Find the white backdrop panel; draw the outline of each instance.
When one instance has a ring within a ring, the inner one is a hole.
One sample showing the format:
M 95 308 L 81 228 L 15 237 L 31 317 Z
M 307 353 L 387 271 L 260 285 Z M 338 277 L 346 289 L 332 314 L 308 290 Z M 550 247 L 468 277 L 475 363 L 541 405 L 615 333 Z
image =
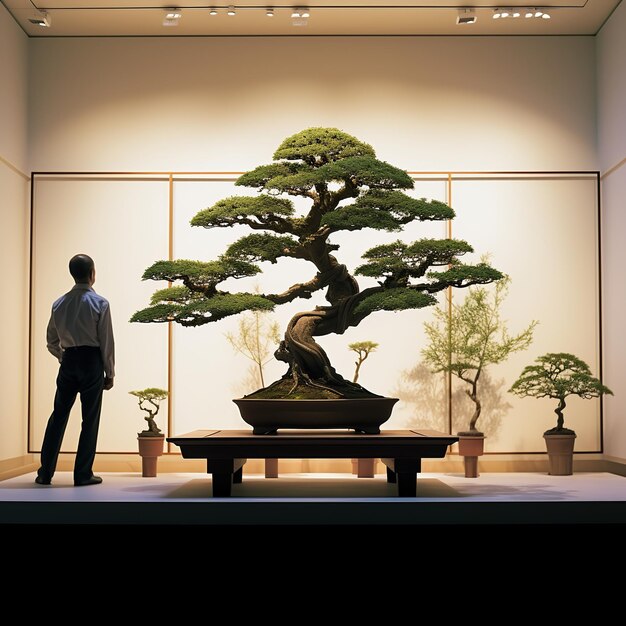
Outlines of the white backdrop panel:
M 474 262 L 482 253 L 491 253 L 493 265 L 512 277 L 510 293 L 502 308 L 511 333 L 519 332 L 534 319 L 540 321 L 528 351 L 514 354 L 503 364 L 487 368 L 491 383 L 484 388 L 488 405 L 480 420 L 488 435 L 486 451 L 540 451 L 544 449 L 542 433 L 556 424 L 555 401 L 546 399 L 519 398 L 507 392 L 525 366 L 531 364 L 537 356 L 550 352 L 571 352 L 587 362 L 597 377 L 599 370 L 598 274 L 596 178 L 582 178 L 471 180 L 454 181 L 451 201 L 458 215 L 453 223 L 453 237 L 468 240 L 475 249 Z M 600 448 L 600 401 L 570 397 L 565 414 L 566 424 L 577 432 L 576 451 L 594 451 Z M 463 393 L 453 396 L 453 430 L 466 430 L 471 408 Z M 455 290 L 455 299 L 463 300 L 463 290 Z
M 153 285 L 141 281 L 142 271 L 158 258 L 168 258 L 168 189 L 166 181 L 144 180 L 106 180 L 39 177 L 36 182 L 33 229 L 33 296 L 31 380 L 31 448 L 39 451 L 48 416 L 52 408 L 58 363 L 46 350 L 46 330 L 52 302 L 70 289 L 73 283 L 67 269 L 68 261 L 74 254 L 84 252 L 93 257 L 96 264 L 97 278 L 94 289 L 110 300 L 116 344 L 116 375 L 114 388 L 104 395 L 98 450 L 112 452 L 136 450 L 136 433 L 146 425 L 133 397 L 127 393 L 135 389 L 167 386 L 167 330 L 165 325 L 130 324 L 128 320 L 133 312 L 147 305 Z M 64 451 L 75 451 L 80 427 L 79 401 L 73 409 L 63 447 Z M 163 427 L 167 425 L 165 404 L 159 423 Z
M 244 425 L 231 399 L 255 390 L 248 385 L 250 361 L 235 352 L 226 339 L 226 333 L 237 331 L 238 317 L 234 316 L 216 323 L 194 328 L 175 327 L 173 346 L 173 431 L 181 433 L 200 428 L 240 428 Z M 342 336 L 331 335 L 319 339 L 338 371 L 346 377 L 353 378 L 355 356 L 346 346 L 354 341 L 369 340 L 380 343 L 380 347 L 363 366 L 359 382 L 376 393 L 388 395 L 397 394 L 401 375 L 412 368 L 423 337 L 423 321 L 429 317 L 429 311 L 411 311 L 394 314 L 380 313 L 369 317 L 359 327 L 350 329 Z M 189 222 L 198 211 L 227 196 L 255 194 L 253 190 L 237 187 L 230 181 L 197 181 L 181 180 L 175 182 L 174 257 L 204 260 L 214 259 L 238 238 L 251 232 L 249 228 L 215 229 L 191 228 Z M 335 255 L 353 271 L 362 261 L 361 255 L 372 246 L 398 239 L 409 241 L 424 237 L 445 238 L 446 223 L 411 224 L 403 233 L 388 233 L 370 230 L 337 233 L 330 241 L 341 246 Z M 262 263 L 263 274 L 247 279 L 226 281 L 222 287 L 234 291 L 250 291 L 257 287 L 265 293 L 282 291 L 294 283 L 309 280 L 316 272 L 314 266 L 302 260 L 284 259 L 275 264 Z M 279 323 L 282 332 L 293 314 L 326 303 L 321 290 L 309 300 L 300 299 L 278 308 L 268 316 Z M 441 181 L 418 181 L 411 195 L 445 200 L 445 183 Z M 401 403 L 386 427 L 400 427 L 415 420 L 415 407 L 409 403 Z M 274 360 L 266 366 L 266 384 L 280 377 L 285 372 L 285 365 Z M 373 279 L 358 277 L 359 284 L 364 287 L 375 283 Z M 295 204 L 298 210 L 304 211 L 309 206 L 305 201 Z

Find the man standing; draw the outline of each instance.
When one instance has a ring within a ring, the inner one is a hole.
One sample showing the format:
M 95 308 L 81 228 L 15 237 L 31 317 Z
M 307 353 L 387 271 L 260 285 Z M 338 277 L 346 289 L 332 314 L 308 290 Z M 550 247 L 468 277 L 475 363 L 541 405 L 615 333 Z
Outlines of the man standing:
M 92 468 L 95 456 L 103 391 L 113 388 L 114 368 L 114 343 L 109 302 L 92 289 L 95 279 L 95 263 L 88 255 L 78 254 L 69 261 L 69 270 L 76 283 L 70 291 L 54 302 L 47 330 L 47 345 L 49 352 L 59 360 L 60 366 L 56 382 L 57 387 L 52 414 L 48 422 L 41 451 L 41 463 L 35 483 L 42 485 L 49 485 L 55 472 L 57 461 L 69 415 L 78 393 L 81 397 L 82 423 L 74 470 L 74 483 L 77 487 L 102 483 L 102 478 L 93 475 Z

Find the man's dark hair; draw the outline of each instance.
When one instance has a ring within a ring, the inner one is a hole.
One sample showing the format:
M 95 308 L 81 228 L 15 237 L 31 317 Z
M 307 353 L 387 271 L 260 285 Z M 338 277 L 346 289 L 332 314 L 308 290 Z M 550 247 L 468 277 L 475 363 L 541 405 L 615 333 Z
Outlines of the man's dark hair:
M 91 273 L 95 266 L 93 259 L 87 255 L 83 254 L 73 256 L 69 263 L 69 269 L 70 273 L 76 282 L 86 282 L 91 278 Z

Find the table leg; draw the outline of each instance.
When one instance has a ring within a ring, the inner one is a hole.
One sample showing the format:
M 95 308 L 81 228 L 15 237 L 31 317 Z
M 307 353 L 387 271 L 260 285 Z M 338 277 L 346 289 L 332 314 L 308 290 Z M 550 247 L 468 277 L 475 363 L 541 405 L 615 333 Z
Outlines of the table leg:
M 416 497 L 417 477 L 415 472 L 398 472 L 397 475 L 398 497 Z
M 278 478 L 278 458 L 265 458 L 265 478 Z
M 394 471 L 388 467 L 386 468 L 387 472 L 387 482 L 390 483 L 396 483 L 396 475 L 395 471 Z
M 242 483 L 243 475 L 243 466 L 236 470 L 233 474 L 233 484 L 238 484 Z
M 233 474 L 229 472 L 213 472 L 212 476 L 213 484 L 213 497 L 227 497 L 231 496 L 233 478 Z

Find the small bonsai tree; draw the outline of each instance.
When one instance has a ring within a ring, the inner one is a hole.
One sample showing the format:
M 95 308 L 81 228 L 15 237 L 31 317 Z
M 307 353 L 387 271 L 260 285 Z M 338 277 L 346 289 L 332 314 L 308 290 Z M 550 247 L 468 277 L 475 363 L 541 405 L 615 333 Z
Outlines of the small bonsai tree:
M 244 314 L 239 321 L 237 334 L 228 332 L 225 336 L 233 349 L 242 354 L 253 362 L 255 378 L 259 380 L 261 387 L 265 388 L 264 373 L 264 366 L 273 359 L 273 347 L 277 347 L 280 342 L 280 335 L 278 322 L 267 320 L 267 314 L 258 310 Z
M 160 407 L 160 402 L 168 397 L 168 391 L 157 388 L 145 388 L 147 389 L 128 392 L 137 398 L 140 409 L 149 415 L 143 417 L 148 423 L 148 429 L 139 433 L 139 437 L 148 437 L 159 436 L 163 433 L 157 426 L 154 418 L 158 414 Z
M 539 398 L 551 398 L 559 401 L 555 412 L 557 416 L 557 426 L 548 430 L 543 434 L 576 434 L 573 430 L 564 428 L 564 420 L 563 411 L 566 407 L 566 398 L 572 394 L 584 399 L 588 399 L 607 394 L 613 395 L 612 391 L 591 374 L 590 367 L 583 361 L 570 353 L 549 353 L 537 358 L 534 365 L 525 367 L 517 381 L 512 385 L 510 392 L 522 397 L 529 396 Z
M 459 257 L 474 250 L 466 241 L 423 239 L 408 244 L 401 241 L 375 246 L 364 253 L 365 262 L 354 273 L 377 279 L 377 284 L 361 290 L 352 273 L 334 256 L 339 246 L 330 242 L 331 235 L 340 231 L 357 231 L 368 228 L 386 231 L 401 231 L 403 226 L 414 221 L 451 220 L 455 212 L 444 203 L 413 198 L 400 191 L 413 188 L 413 180 L 406 172 L 376 158 L 373 147 L 335 128 L 310 128 L 285 139 L 274 154 L 275 162 L 258 167 L 238 178 L 236 185 L 257 189 L 258 195 L 228 197 L 203 210 L 190 221 L 192 226 L 206 228 L 247 227 L 254 231 L 231 244 L 215 261 L 175 260 L 158 261 L 144 271 L 143 279 L 182 283 L 156 292 L 152 297 L 150 306 L 134 314 L 130 321 L 146 323 L 174 322 L 189 327 L 204 325 L 247 311 L 267 311 L 300 298 L 307 299 L 324 289 L 327 304 L 300 312 L 291 319 L 275 356 L 289 366 L 283 378 L 250 396 L 260 398 L 313 398 L 370 397 L 376 395 L 339 375 L 315 337 L 333 333 L 342 334 L 376 312 L 425 308 L 436 303 L 436 294 L 448 288 L 490 283 L 503 275 L 485 263 L 474 265 L 460 263 Z M 284 258 L 299 259 L 315 267 L 314 277 L 275 293 L 231 292 L 220 287 L 223 282 L 249 277 L 261 272 L 260 262 L 275 263 Z M 296 214 L 290 196 L 309 200 L 310 208 L 303 214 Z
M 487 366 L 504 362 L 512 353 L 527 349 L 532 341 L 534 329 L 538 322 L 534 321 L 519 334 L 511 336 L 508 331 L 505 320 L 501 318 L 500 308 L 509 291 L 510 278 L 506 276 L 496 282 L 495 289 L 489 290 L 483 287 L 470 288 L 462 304 L 453 304 L 450 312 L 439 306 L 434 311 L 436 321 L 424 324 L 429 343 L 422 353 L 424 358 L 434 372 L 449 372 L 468 385 L 465 392 L 474 404 L 474 412 L 469 423 L 469 430 L 457 433 L 463 436 L 484 436 L 475 426 L 482 412 L 482 406 L 479 396 L 479 381 Z
M 349 349 L 357 354 L 357 361 L 355 361 L 355 370 L 352 383 L 357 383 L 361 366 L 371 353 L 375 351 L 379 345 L 378 343 L 369 341 L 364 341 L 360 342 L 355 342 L 348 345 Z

